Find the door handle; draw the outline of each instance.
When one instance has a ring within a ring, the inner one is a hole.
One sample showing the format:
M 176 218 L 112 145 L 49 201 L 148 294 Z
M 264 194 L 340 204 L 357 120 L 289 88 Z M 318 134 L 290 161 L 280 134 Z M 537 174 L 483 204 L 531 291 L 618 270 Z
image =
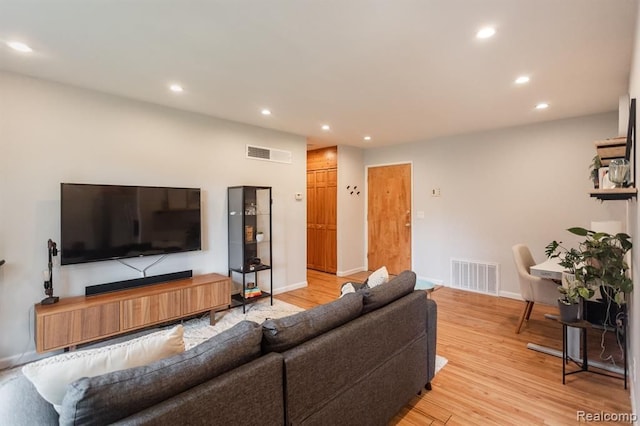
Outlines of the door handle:
M 405 223 L 405 227 L 409 227 L 412 225 L 409 223 Z

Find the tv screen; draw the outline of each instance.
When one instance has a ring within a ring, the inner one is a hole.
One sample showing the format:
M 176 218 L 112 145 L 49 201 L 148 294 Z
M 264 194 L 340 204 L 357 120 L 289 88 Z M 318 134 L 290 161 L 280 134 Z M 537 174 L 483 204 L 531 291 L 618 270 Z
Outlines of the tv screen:
M 200 189 L 138 186 L 99 185 L 87 184 L 61 183 L 61 261 L 62 265 L 153 255 L 158 255 L 197 250 L 201 250 L 201 222 Z

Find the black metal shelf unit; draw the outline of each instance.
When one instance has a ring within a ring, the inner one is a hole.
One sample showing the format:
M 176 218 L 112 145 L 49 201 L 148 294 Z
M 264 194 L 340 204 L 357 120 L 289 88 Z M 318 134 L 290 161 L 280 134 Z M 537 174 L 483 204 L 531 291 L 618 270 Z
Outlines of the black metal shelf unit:
M 273 305 L 272 238 L 272 222 L 271 218 L 272 192 L 271 187 L 259 186 L 234 186 L 228 188 L 228 239 L 229 261 L 229 275 L 234 283 L 238 280 L 238 284 L 242 284 L 241 293 L 232 295 L 232 306 L 243 306 L 244 313 L 247 304 L 269 296 Z

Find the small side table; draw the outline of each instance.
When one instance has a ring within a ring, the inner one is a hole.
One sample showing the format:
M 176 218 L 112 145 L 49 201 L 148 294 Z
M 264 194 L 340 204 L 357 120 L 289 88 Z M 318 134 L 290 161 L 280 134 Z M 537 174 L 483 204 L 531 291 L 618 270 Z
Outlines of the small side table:
M 439 285 L 427 280 L 417 279 L 416 281 L 415 290 L 425 290 L 427 294 L 427 298 L 430 298 L 432 292 L 433 292 L 443 287 L 442 285 Z
M 563 330 L 563 355 L 562 359 L 563 373 L 563 384 L 564 386 L 566 376 L 582 372 L 588 371 L 587 336 L 587 330 L 592 327 L 591 323 L 585 320 L 579 320 L 575 322 L 565 322 L 558 319 L 557 321 L 562 324 Z M 582 361 L 581 364 L 571 358 L 568 353 L 568 344 L 567 331 L 568 327 L 580 328 L 581 352 Z M 566 371 L 566 366 L 570 360 L 577 364 L 581 369 L 569 372 Z

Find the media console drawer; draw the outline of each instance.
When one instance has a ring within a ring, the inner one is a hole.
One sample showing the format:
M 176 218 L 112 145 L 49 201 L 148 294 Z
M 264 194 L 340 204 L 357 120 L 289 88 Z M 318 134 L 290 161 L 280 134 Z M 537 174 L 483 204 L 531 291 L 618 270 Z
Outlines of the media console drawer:
M 213 273 L 139 288 L 92 296 L 84 296 L 61 298 L 58 303 L 50 305 L 35 304 L 35 322 L 36 352 L 43 352 L 65 348 L 106 338 L 168 321 L 175 320 L 201 312 L 214 311 L 227 308 L 231 303 L 231 281 L 229 277 Z

